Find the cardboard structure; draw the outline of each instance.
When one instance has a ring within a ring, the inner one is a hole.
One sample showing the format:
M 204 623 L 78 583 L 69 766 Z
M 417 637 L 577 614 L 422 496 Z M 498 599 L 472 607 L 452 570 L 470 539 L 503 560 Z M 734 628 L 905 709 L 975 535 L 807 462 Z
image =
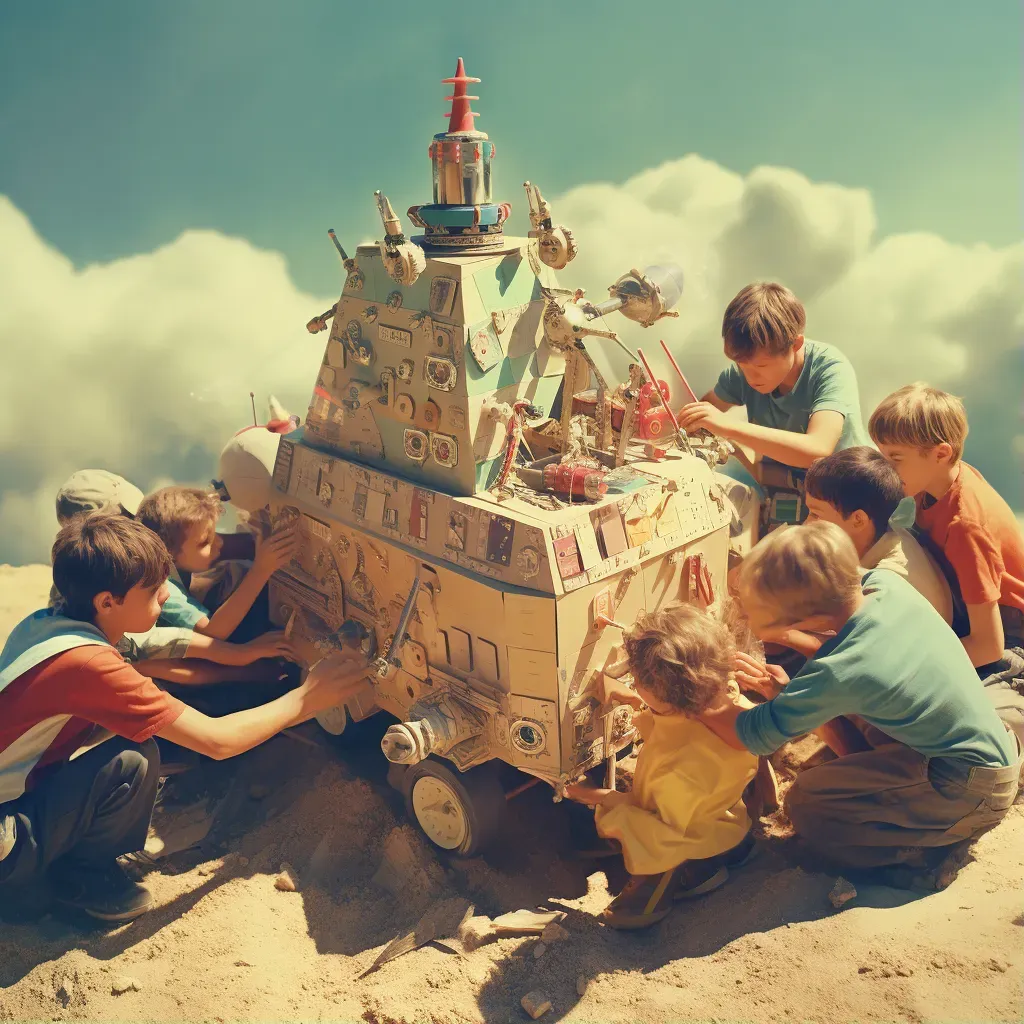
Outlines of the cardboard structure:
M 503 236 L 509 206 L 490 202 L 492 143 L 473 123 L 460 59 L 450 128 L 430 143 L 435 203 L 408 211 L 424 235 L 407 240 L 387 198 L 377 194 L 386 238 L 345 258 L 346 283 L 335 308 L 309 324 L 312 331 L 333 323 L 303 429 L 282 437 L 273 471 L 272 524 L 298 519 L 302 540 L 297 560 L 271 580 L 272 613 L 311 664 L 345 642 L 360 641 L 375 660 L 361 695 L 321 721 L 331 732 L 382 709 L 399 720 L 384 739 L 385 754 L 396 763 L 413 764 L 432 754 L 464 771 L 499 758 L 560 788 L 633 740 L 629 709 L 619 709 L 607 731 L 595 692 L 602 672 L 638 613 L 684 599 L 713 603 L 725 592 L 730 508 L 711 468 L 726 457 L 720 440 L 659 433 L 658 448 L 631 433 L 638 392 L 625 381 L 605 381 L 587 355 L 587 344 L 612 345 L 608 321 L 615 310 L 646 324 L 666 314 L 674 268 L 632 271 L 612 287 L 612 299 L 596 307 L 558 289 L 553 270 L 576 255 L 571 233 L 553 222 L 538 189 L 526 183 L 533 228 L 528 239 Z M 589 389 L 591 414 L 575 413 L 574 396 Z M 626 416 L 609 414 L 615 387 Z M 633 386 L 646 379 L 636 364 L 629 371 Z

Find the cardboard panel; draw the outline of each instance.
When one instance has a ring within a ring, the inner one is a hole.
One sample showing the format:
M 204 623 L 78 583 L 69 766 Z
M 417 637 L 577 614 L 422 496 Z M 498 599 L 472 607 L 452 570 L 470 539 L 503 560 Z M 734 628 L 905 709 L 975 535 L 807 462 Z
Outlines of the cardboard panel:
M 498 686 L 500 680 L 498 650 L 493 642 L 477 637 L 474 641 L 474 674 L 492 686 Z
M 566 660 L 570 653 L 595 644 L 603 645 L 603 650 L 621 641 L 622 631 L 613 626 L 607 626 L 601 629 L 595 624 L 593 603 L 595 596 L 607 588 L 611 588 L 613 618 L 624 626 L 632 625 L 645 606 L 645 576 L 632 567 L 557 599 L 557 646 L 560 664 L 571 676 L 574 669 Z
M 529 650 L 552 652 L 557 652 L 555 622 L 556 608 L 555 601 L 550 598 L 531 597 L 518 594 L 507 593 L 503 595 L 505 611 L 505 624 L 508 637 L 518 647 Z
M 508 650 L 508 658 L 510 677 L 510 690 L 513 694 L 534 697 L 545 700 L 556 700 L 558 696 L 558 672 L 556 658 L 554 652 L 527 650 L 509 645 Z
M 470 673 L 473 668 L 471 654 L 471 640 L 469 635 L 456 627 L 451 627 L 447 630 L 442 630 L 447 640 L 449 662 L 453 668 L 465 673 Z
M 688 556 L 701 552 L 712 571 L 716 605 L 725 592 L 728 543 L 727 529 L 723 528 L 710 535 L 649 562 L 642 568 L 647 611 L 655 611 L 686 598 L 685 577 Z

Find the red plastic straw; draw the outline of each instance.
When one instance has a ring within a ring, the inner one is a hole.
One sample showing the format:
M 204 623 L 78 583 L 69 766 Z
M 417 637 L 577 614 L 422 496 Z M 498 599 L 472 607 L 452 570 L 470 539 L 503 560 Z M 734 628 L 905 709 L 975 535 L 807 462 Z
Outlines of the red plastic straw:
M 689 394 L 692 402 L 696 403 L 698 399 L 674 357 L 667 346 L 663 339 L 660 343 L 666 355 L 675 371 L 678 375 L 684 387 Z

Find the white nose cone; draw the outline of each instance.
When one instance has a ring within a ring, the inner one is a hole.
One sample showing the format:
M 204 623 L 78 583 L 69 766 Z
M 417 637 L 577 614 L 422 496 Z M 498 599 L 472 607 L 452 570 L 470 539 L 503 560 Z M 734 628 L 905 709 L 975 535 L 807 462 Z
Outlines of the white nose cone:
M 268 505 L 272 494 L 272 476 L 281 436 L 261 426 L 244 428 L 230 440 L 221 453 L 219 461 L 219 478 L 223 483 L 232 504 L 245 512 L 254 512 Z

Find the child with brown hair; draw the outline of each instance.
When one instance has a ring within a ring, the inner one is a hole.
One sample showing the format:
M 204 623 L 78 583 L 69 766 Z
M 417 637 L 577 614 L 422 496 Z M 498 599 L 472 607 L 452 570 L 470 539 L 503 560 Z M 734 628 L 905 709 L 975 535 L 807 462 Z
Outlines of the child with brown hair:
M 282 531 L 258 544 L 252 565 L 215 611 L 211 612 L 191 594 L 190 585 L 192 573 L 206 572 L 217 560 L 223 543 L 215 527 L 223 509 L 217 494 L 194 488 L 170 485 L 145 498 L 138 509 L 137 519 L 162 538 L 175 564 L 169 580 L 170 596 L 161 613 L 160 625 L 188 628 L 215 638 L 228 639 L 240 624 L 275 571 L 287 564 L 295 551 L 296 537 L 294 530 Z
M 0 900 L 10 891 L 46 874 L 57 901 L 105 921 L 126 922 L 153 908 L 152 893 L 126 876 L 117 858 L 144 847 L 163 767 L 156 737 L 218 760 L 239 754 L 345 700 L 368 669 L 360 653 L 334 655 L 314 667 L 300 687 L 255 709 L 210 718 L 166 693 L 124 661 L 115 648 L 125 632 L 144 633 L 153 627 L 166 597 L 171 561 L 163 542 L 148 529 L 117 511 L 74 516 L 58 535 L 52 551 L 53 579 L 64 600 L 60 607 L 38 610 L 15 627 L 0 653 Z M 112 735 L 97 742 L 97 727 Z
M 802 473 L 816 459 L 845 448 L 866 443 L 855 371 L 846 356 L 834 346 L 804 338 L 806 315 L 804 306 L 788 287 L 772 282 L 757 282 L 744 287 L 730 302 L 723 317 L 722 332 L 725 355 L 733 364 L 722 372 L 714 389 L 679 411 L 679 423 L 687 431 L 704 428 L 753 451 L 759 459 L 753 471 L 767 498 L 760 522 L 763 533 L 781 522 L 799 522 L 802 518 Z M 745 406 L 747 421 L 724 415 L 733 407 Z
M 568 797 L 595 806 L 598 834 L 620 842 L 630 881 L 599 917 L 608 926 L 623 929 L 646 928 L 667 916 L 675 900 L 699 895 L 721 886 L 728 879 L 728 866 L 741 863 L 751 853 L 750 820 L 741 797 L 757 768 L 757 758 L 743 750 L 732 749 L 701 723 L 699 716 L 725 699 L 735 648 L 728 628 L 707 613 L 688 605 L 678 605 L 641 617 L 624 638 L 625 653 L 634 683 L 606 682 L 606 703 L 628 704 L 643 711 L 633 719 L 643 740 L 630 793 L 579 785 L 567 786 Z
M 985 667 L 1002 659 L 1005 648 L 1024 645 L 1024 537 L 1009 505 L 976 469 L 961 460 L 969 426 L 961 399 L 920 382 L 898 389 L 881 402 L 869 420 L 870 435 L 900 476 L 905 492 L 917 501 L 916 521 L 949 561 L 966 608 L 970 631 L 961 639 L 975 667 Z

